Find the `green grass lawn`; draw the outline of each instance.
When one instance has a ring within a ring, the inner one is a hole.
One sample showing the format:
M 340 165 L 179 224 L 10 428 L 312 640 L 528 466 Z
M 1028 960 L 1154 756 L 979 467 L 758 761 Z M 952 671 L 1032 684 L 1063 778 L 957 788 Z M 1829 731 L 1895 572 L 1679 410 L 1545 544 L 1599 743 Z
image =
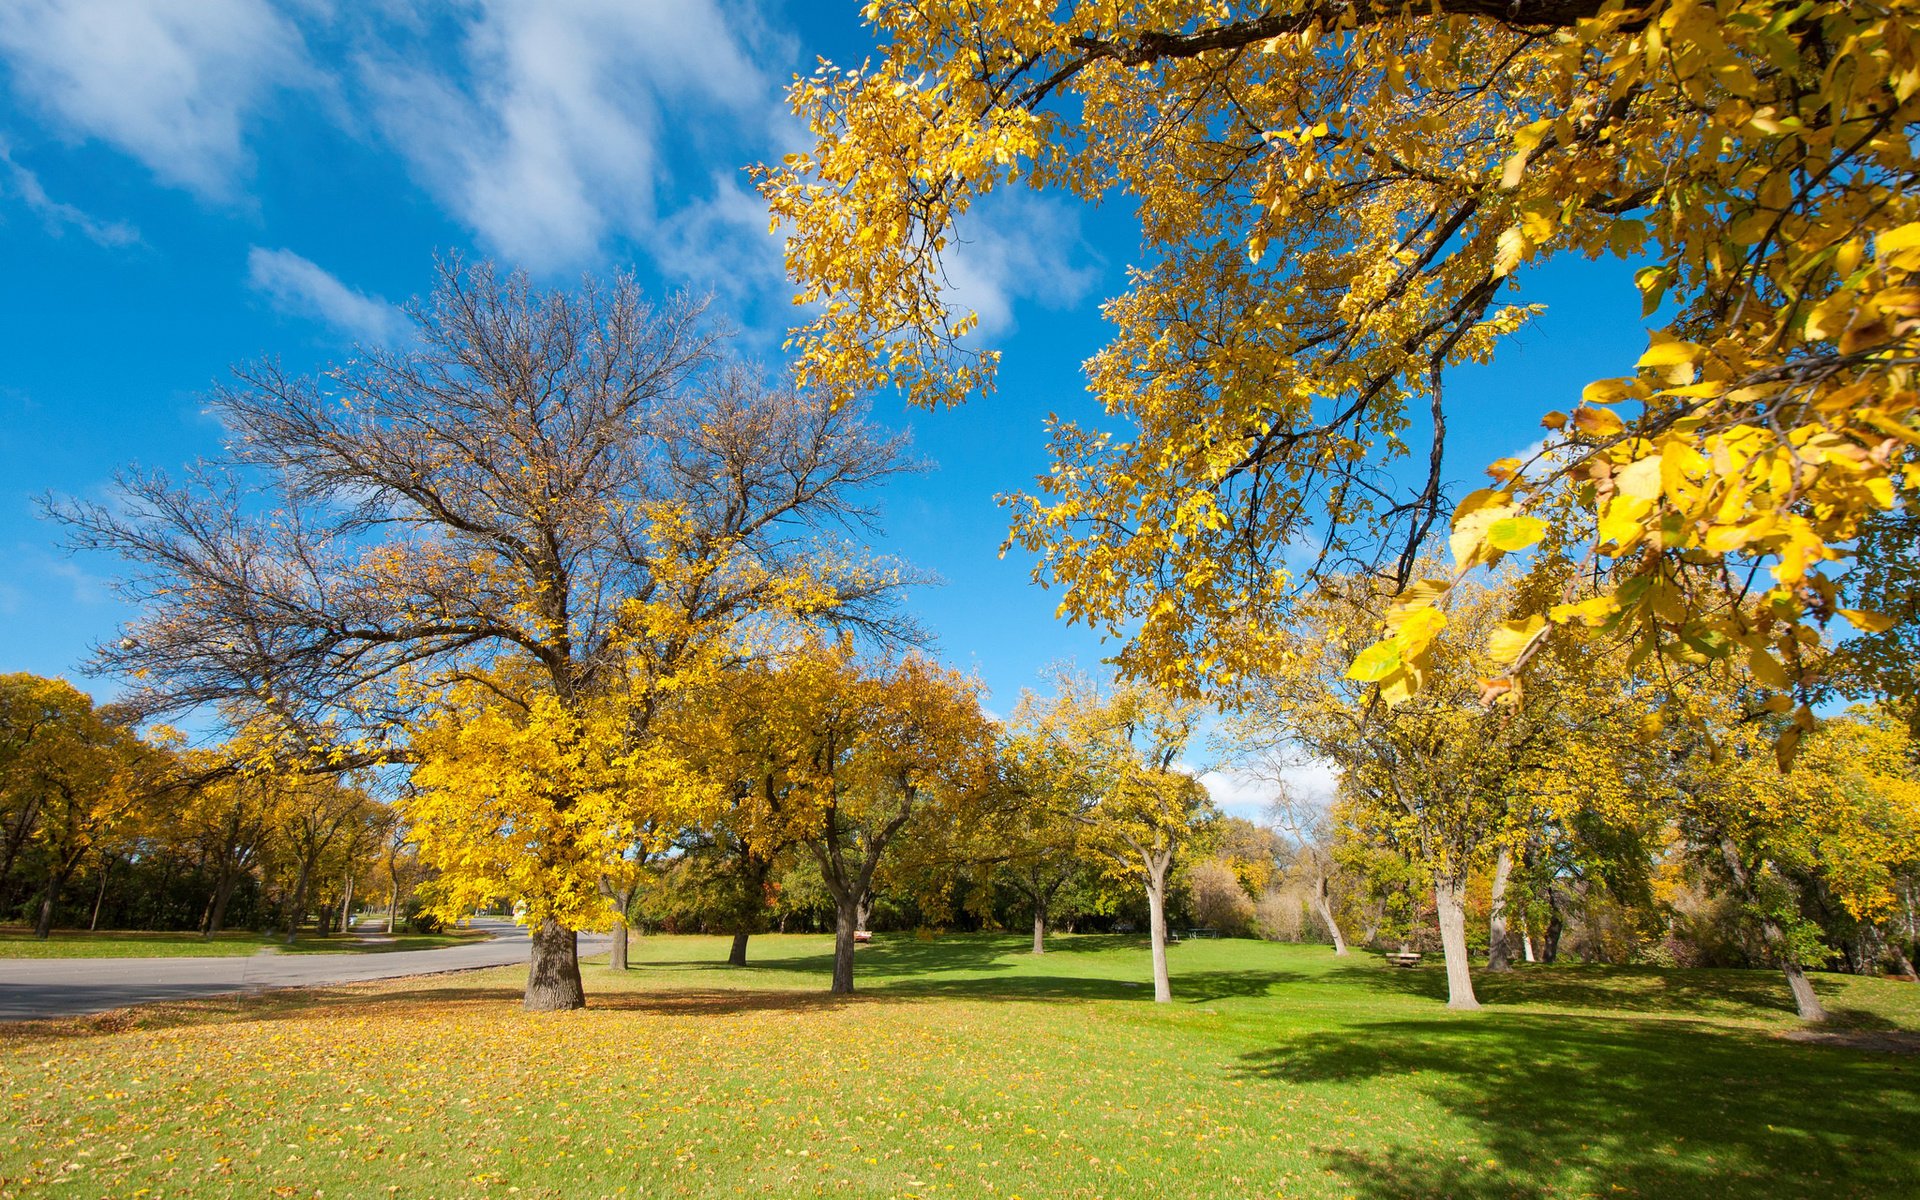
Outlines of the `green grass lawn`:
M 0 1031 L 0 1090 L 17 1116 L 0 1128 L 0 1196 L 639 1196 L 1532 1198 L 1536 1197 L 1910 1196 L 1920 1172 L 1920 1057 L 1793 1041 L 1783 985 L 1770 973 L 1551 967 L 1480 980 L 1485 1012 L 1448 1013 L 1439 969 L 1393 970 L 1371 955 L 1336 961 L 1326 949 L 1234 941 L 1190 942 L 1172 950 L 1176 1003 L 1151 1004 L 1145 948 L 1131 938 L 1067 937 L 1037 960 L 1014 937 L 886 938 L 860 950 L 858 997 L 827 997 L 827 938 L 756 937 L 750 969 L 725 969 L 722 938 L 635 938 L 632 972 L 588 967 L 589 1010 L 537 1016 L 519 1011 L 519 969 L 171 1006 Z M 1822 995 L 1854 1032 L 1920 1030 L 1920 986 L 1821 975 Z
M 225 931 L 208 940 L 193 932 L 113 931 L 97 932 L 56 930 L 46 940 L 37 939 L 27 927 L 0 927 L 0 958 L 155 957 L 245 956 L 253 954 L 274 941 L 270 936 L 248 931 Z
M 487 935 L 477 930 L 451 930 L 429 935 L 400 933 L 391 937 L 369 929 L 360 931 L 381 940 L 365 941 L 337 933 L 326 937 L 305 933 L 290 947 L 280 935 L 226 930 L 210 940 L 191 932 L 111 931 L 95 932 L 56 930 L 46 940 L 37 939 L 28 928 L 0 927 L 0 958 L 173 957 L 245 956 L 270 948 L 283 953 L 373 953 L 440 948 L 484 939 Z

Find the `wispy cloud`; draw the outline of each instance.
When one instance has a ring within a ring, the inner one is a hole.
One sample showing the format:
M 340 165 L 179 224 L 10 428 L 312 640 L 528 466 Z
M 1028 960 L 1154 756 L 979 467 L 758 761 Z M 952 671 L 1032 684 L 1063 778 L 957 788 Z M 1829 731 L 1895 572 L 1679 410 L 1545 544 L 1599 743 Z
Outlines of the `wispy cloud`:
M 353 289 L 313 262 L 287 249 L 268 249 L 252 247 L 248 259 L 248 285 L 268 298 L 277 309 L 292 315 L 318 320 L 360 341 L 377 345 L 390 344 L 403 337 L 408 324 L 403 313 L 389 302 Z
M 52 199 L 37 175 L 12 157 L 11 148 L 4 139 L 0 139 L 0 171 L 4 172 L 5 190 L 18 197 L 29 210 L 38 215 L 56 235 L 70 228 L 100 245 L 112 247 L 134 244 L 141 240 L 138 230 L 126 222 L 98 220 L 76 206 Z
M 1011 332 L 1015 324 L 1015 302 L 1028 300 L 1048 309 L 1065 309 L 1085 298 L 1098 281 L 1098 268 L 1089 259 L 1077 209 L 1064 201 L 1046 200 L 1021 190 L 990 196 L 959 223 L 957 242 L 945 257 L 949 300 L 979 314 L 978 336 L 989 340 Z
M 277 86 L 315 81 L 300 32 L 291 20 L 263 0 L 12 0 L 0 6 L 0 55 L 8 63 L 14 88 L 28 104 L 44 111 L 68 135 L 110 143 L 146 165 L 161 180 L 207 197 L 230 199 L 246 159 L 243 130 L 255 107 Z
M 642 237 L 654 227 L 674 155 L 696 153 L 712 131 L 763 126 L 774 94 L 773 79 L 757 66 L 736 24 L 723 17 L 715 0 L 483 0 L 462 32 L 459 76 L 419 66 L 418 61 L 375 52 L 360 56 L 360 75 L 375 99 L 375 118 L 426 186 L 493 251 L 520 265 L 549 270 L 589 263 L 612 233 Z

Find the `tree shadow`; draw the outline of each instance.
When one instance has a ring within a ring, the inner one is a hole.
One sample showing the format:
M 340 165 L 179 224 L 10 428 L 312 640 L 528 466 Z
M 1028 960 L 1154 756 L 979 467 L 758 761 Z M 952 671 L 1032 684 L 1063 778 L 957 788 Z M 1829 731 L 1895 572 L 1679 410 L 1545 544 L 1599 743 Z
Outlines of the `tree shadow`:
M 1912 1133 L 1920 1124 L 1920 1072 L 1886 1070 L 1885 1059 L 1852 1051 L 1801 1045 L 1754 1033 L 1630 1017 L 1588 1018 L 1494 1013 L 1394 1021 L 1314 1033 L 1241 1056 L 1239 1076 L 1307 1086 L 1381 1080 L 1435 1102 L 1470 1128 L 1489 1156 L 1464 1159 L 1448 1138 L 1434 1148 L 1404 1144 L 1328 1148 L 1322 1156 L 1356 1196 L 1392 1200 L 1528 1197 L 1592 1191 L 1655 1197 L 1754 1195 L 1887 1195 L 1908 1193 L 1920 1158 Z
M 1771 969 L 1722 969 L 1570 964 L 1517 966 L 1509 972 L 1490 972 L 1476 966 L 1472 984 L 1481 1004 L 1496 1007 L 1531 1007 L 1763 1020 L 1796 1015 L 1783 975 Z M 1392 967 L 1370 954 L 1347 967 L 1348 977 L 1375 990 L 1445 1003 L 1448 995 L 1444 966 L 1437 958 L 1411 969 Z M 1837 1027 L 1891 1029 L 1899 1027 L 1881 1016 L 1836 1002 L 1845 997 L 1844 984 L 1835 977 L 1814 973 L 1809 976 Z

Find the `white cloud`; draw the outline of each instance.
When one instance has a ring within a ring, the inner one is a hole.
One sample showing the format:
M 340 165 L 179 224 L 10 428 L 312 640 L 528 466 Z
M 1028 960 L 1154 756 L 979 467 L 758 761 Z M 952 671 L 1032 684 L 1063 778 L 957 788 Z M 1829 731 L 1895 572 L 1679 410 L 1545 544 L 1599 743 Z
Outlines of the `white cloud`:
M 131 245 L 141 240 L 138 230 L 123 221 L 100 221 L 73 205 L 55 200 L 48 194 L 38 176 L 13 158 L 8 144 L 0 138 L 0 169 L 4 169 L 7 188 L 56 233 L 71 227 L 99 245 L 113 247 Z
M 294 315 L 318 320 L 360 341 L 378 345 L 399 341 L 407 327 L 406 317 L 394 305 L 351 288 L 313 262 L 287 249 L 268 250 L 257 246 L 250 249 L 248 260 L 248 285 L 267 296 L 278 310 Z
M 1322 809 L 1333 801 L 1338 787 L 1338 772 L 1331 763 L 1317 759 L 1302 759 L 1262 765 L 1259 769 L 1238 768 L 1211 771 L 1199 776 L 1200 781 L 1224 812 L 1261 822 L 1270 819 L 1270 810 L 1276 798 L 1284 794 L 1293 802 L 1311 809 Z
M 313 82 L 301 35 L 293 23 L 262 0 L 11 0 L 0 6 L 0 52 L 11 69 L 14 89 L 73 135 L 108 142 L 142 162 L 163 181 L 214 198 L 230 198 L 235 177 L 246 162 L 242 131 L 253 108 L 277 85 Z
M 426 186 L 491 249 L 515 264 L 546 270 L 589 263 L 610 234 L 644 237 L 654 226 L 671 154 L 695 152 L 716 131 L 764 121 L 774 94 L 772 78 L 757 66 L 741 31 L 722 17 L 715 0 L 483 0 L 460 45 L 463 80 L 383 56 L 362 56 L 359 73 L 375 97 L 375 118 Z
M 1084 260 L 1085 247 L 1078 209 L 1063 201 L 1046 200 L 1022 190 L 991 195 L 958 223 L 956 243 L 944 258 L 950 302 L 979 314 L 978 337 L 991 339 L 1013 331 L 1015 301 L 1028 300 L 1050 309 L 1066 309 L 1083 299 L 1098 281 L 1098 268 Z

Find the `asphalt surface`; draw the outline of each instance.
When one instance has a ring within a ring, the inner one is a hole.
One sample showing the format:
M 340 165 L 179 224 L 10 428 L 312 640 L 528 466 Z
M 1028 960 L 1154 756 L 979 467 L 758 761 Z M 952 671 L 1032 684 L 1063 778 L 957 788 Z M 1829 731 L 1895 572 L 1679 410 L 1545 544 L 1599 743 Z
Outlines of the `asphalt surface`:
M 0 959 L 0 1021 L 88 1014 L 141 1003 L 199 998 L 241 992 L 335 984 L 512 965 L 529 961 L 531 944 L 526 930 L 507 920 L 476 918 L 471 924 L 493 935 L 484 942 L 426 950 L 324 954 L 280 954 L 269 951 L 243 957 Z M 582 956 L 605 949 L 605 936 L 581 935 Z

